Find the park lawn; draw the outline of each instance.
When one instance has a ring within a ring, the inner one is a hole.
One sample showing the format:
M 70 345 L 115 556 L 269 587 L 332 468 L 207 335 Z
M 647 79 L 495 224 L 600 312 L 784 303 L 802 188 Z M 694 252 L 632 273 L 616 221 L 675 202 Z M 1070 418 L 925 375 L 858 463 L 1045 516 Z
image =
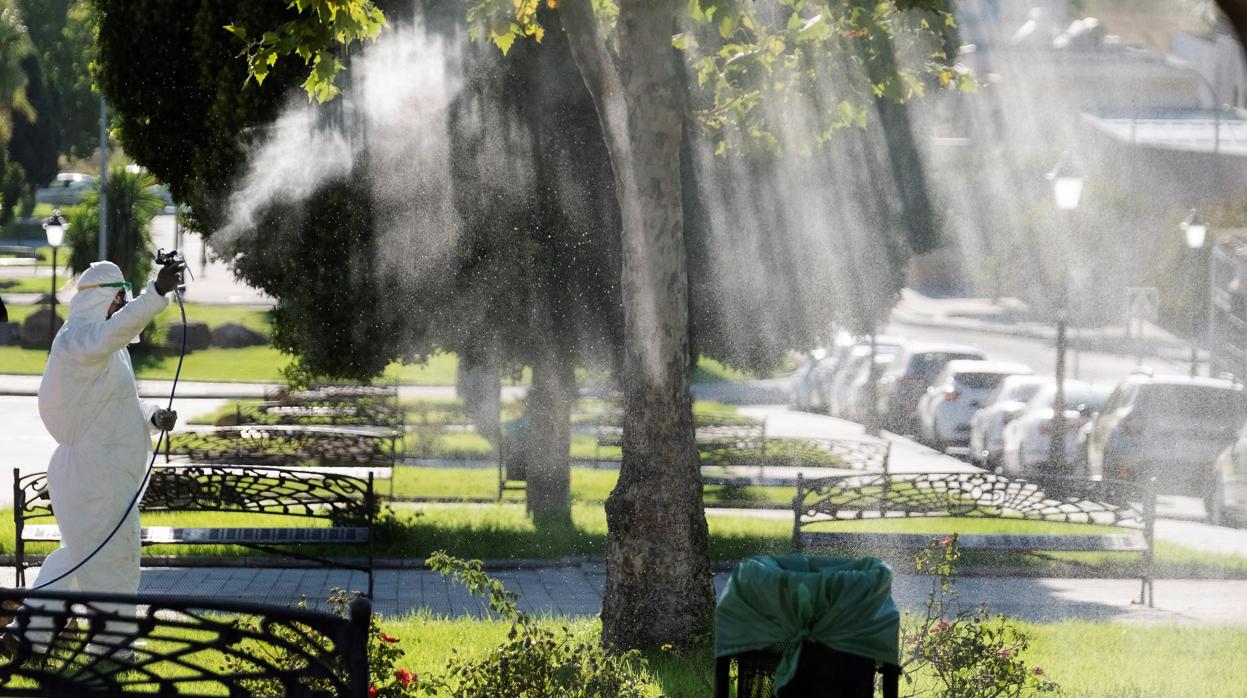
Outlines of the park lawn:
M 8 294 L 27 293 L 47 293 L 51 291 L 52 277 L 34 276 L 24 276 L 20 277 L 0 277 L 0 293 Z M 57 286 L 62 288 L 67 280 L 66 277 L 58 274 Z M 10 320 L 14 320 L 11 313 Z
M 271 332 L 272 321 L 270 308 L 262 306 L 230 305 L 214 305 L 191 303 L 184 303 L 188 323 L 204 323 L 213 328 L 229 323 L 240 324 L 251 330 L 267 335 Z M 177 303 L 171 301 L 168 307 L 155 317 L 154 322 L 161 327 L 181 323 L 181 316 Z
M 392 493 L 399 498 L 424 498 L 434 500 L 473 499 L 497 497 L 498 476 L 496 468 L 452 468 L 415 466 L 396 468 Z M 571 497 L 574 502 L 593 503 L 604 502 L 618 479 L 618 470 L 573 466 L 571 470 Z M 794 489 L 777 487 L 754 487 L 732 488 L 714 485 L 705 487 L 705 502 L 709 507 L 728 502 L 749 501 L 791 505 Z M 508 498 L 523 498 L 523 490 L 508 493 Z M 389 493 L 389 484 L 383 482 L 377 486 L 379 491 Z
M 0 346 L 0 374 L 37 375 L 42 374 L 47 358 L 47 349 L 27 349 L 15 346 Z
M 1242 687 L 1247 684 L 1247 665 L 1242 660 L 1242 648 L 1247 646 L 1247 628 L 1199 628 L 1169 625 L 1148 626 L 1074 621 L 1051 624 L 1016 623 L 1031 639 L 1030 649 L 1023 655 L 1028 665 L 1042 667 L 1047 676 L 1059 684 L 1063 695 L 1085 698 L 1185 698 L 1190 696 L 1229 698 L 1242 695 Z M 483 658 L 504 641 L 511 624 L 503 621 L 436 617 L 424 612 L 402 618 L 382 620 L 382 629 L 398 639 L 406 654 L 398 665 L 424 677 L 442 672 L 452 650 L 462 658 Z M 675 698 L 691 698 L 709 695 L 713 661 L 709 650 L 680 656 L 657 652 L 649 654 L 649 670 L 656 692 Z M 556 629 L 565 626 L 591 637 L 601 632 L 598 619 L 550 617 L 541 620 Z M 913 685 L 901 681 L 901 696 L 920 695 L 934 687 L 930 676 L 919 672 Z

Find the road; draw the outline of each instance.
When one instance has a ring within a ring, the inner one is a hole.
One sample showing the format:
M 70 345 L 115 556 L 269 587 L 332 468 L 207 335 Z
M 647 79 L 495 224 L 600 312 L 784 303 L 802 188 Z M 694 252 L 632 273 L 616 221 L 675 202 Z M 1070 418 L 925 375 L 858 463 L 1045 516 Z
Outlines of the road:
M 1054 373 L 1056 352 L 1052 342 L 1040 339 L 1010 336 L 1004 334 L 893 323 L 887 327 L 887 333 L 918 341 L 966 343 L 978 346 L 986 352 L 991 359 L 1019 361 L 1032 367 L 1039 375 L 1051 377 Z M 1102 385 L 1114 385 L 1141 364 L 1134 357 L 1108 353 L 1070 350 L 1066 355 L 1067 377 L 1080 379 Z M 1189 363 L 1160 357 L 1146 357 L 1141 365 L 1153 368 L 1155 373 L 1189 373 Z

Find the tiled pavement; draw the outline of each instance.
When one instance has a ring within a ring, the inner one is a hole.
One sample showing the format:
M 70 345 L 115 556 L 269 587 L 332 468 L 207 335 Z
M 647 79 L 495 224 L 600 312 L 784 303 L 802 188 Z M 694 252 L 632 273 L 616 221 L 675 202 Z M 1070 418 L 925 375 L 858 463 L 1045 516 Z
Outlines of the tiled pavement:
M 962 605 L 968 609 L 986 601 L 992 609 L 1020 619 L 1041 622 L 1076 619 L 1147 624 L 1158 623 L 1247 626 L 1247 580 L 1157 580 L 1155 589 L 1156 609 L 1132 604 L 1140 589 L 1137 579 L 1065 579 L 1010 577 L 962 577 L 957 584 Z M 333 586 L 358 591 L 366 588 L 366 576 L 360 572 L 318 569 L 194 568 L 153 568 L 143 571 L 141 593 L 239 598 L 278 605 L 293 605 L 304 594 L 312 607 L 321 606 Z M 600 562 L 553 567 L 498 570 L 488 572 L 520 595 L 520 608 L 536 615 L 593 616 L 600 612 L 604 572 Z M 486 608 L 480 599 L 469 595 L 463 586 L 432 571 L 386 569 L 375 572 L 374 609 L 384 616 L 395 617 L 422 610 L 441 616 L 483 616 Z M 929 579 L 911 576 L 896 576 L 892 594 L 901 609 L 919 609 L 929 588 Z M 0 585 L 12 585 L 12 569 L 0 571 Z M 722 572 L 714 578 L 720 591 L 728 576 Z

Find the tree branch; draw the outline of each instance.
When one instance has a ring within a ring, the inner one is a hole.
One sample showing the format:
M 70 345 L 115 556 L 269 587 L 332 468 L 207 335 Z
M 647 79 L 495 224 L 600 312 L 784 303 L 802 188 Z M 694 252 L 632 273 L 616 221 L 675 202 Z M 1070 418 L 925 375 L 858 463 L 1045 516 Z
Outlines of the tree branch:
M 569 43 L 569 47 L 583 80 L 595 106 L 602 129 L 605 135 L 612 162 L 628 153 L 626 108 L 624 103 L 621 80 L 613 59 L 604 39 L 598 29 L 598 24 L 592 8 L 592 0 L 563 0 L 559 6 L 561 21 Z

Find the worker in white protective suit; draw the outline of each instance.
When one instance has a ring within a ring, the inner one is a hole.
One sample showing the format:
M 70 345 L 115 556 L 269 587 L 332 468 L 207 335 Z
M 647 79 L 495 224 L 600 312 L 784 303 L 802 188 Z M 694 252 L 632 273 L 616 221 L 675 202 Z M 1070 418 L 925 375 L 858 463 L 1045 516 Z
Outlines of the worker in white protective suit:
M 141 295 L 129 302 L 129 286 L 117 264 L 97 261 L 80 276 L 66 321 L 54 338 L 38 394 L 40 417 L 57 444 L 48 468 L 48 490 L 61 534 L 62 544 L 45 561 L 32 588 L 53 591 L 88 591 L 133 594 L 139 590 L 140 528 L 137 504 L 125 513 L 142 482 L 152 451 L 151 433 L 170 430 L 176 422 L 176 413 L 139 398 L 127 346 L 169 303 L 165 295 L 179 286 L 182 263 L 166 264 Z M 38 616 L 26 633 L 38 652 L 44 650 L 53 633 L 37 628 Z M 63 577 L 98 548 L 124 515 L 124 522 L 113 537 L 80 567 Z M 107 629 L 123 635 L 133 631 L 133 623 L 112 623 Z M 107 655 L 125 660 L 129 643 L 120 651 L 94 648 Z M 15 650 L 14 636 L 5 633 L 3 650 Z M 115 609 L 127 616 L 134 616 L 133 607 Z M 109 636 L 104 644 L 117 644 L 118 638 Z M 28 606 L 42 603 L 30 598 Z

